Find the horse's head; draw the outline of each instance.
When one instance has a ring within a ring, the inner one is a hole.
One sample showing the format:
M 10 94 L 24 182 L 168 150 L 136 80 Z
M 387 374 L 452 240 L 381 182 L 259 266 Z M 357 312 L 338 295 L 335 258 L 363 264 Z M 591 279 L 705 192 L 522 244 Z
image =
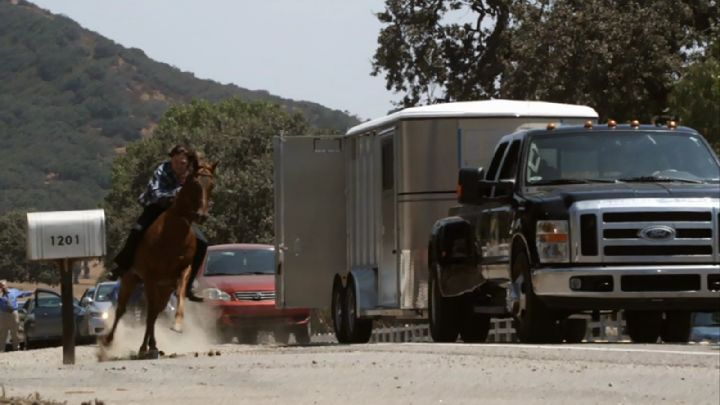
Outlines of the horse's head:
M 214 172 L 218 162 L 210 164 L 195 160 L 192 162 L 191 171 L 183 186 L 182 190 L 178 198 L 183 206 L 183 211 L 189 213 L 190 218 L 193 222 L 202 223 L 207 219 L 209 210 L 212 191 L 214 187 Z

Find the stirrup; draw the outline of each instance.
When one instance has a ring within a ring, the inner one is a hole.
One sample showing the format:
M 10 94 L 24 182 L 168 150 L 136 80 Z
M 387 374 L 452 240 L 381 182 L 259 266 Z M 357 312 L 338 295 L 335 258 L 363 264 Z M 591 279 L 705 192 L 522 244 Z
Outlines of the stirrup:
M 185 295 L 188 300 L 195 302 L 204 302 L 204 299 L 201 297 L 197 296 L 189 289 L 188 288 Z

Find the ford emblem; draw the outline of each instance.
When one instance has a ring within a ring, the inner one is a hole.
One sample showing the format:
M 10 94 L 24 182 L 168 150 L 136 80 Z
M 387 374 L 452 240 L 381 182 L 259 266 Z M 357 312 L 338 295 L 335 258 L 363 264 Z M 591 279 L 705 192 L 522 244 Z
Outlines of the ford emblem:
M 657 241 L 663 241 L 667 240 L 674 239 L 676 235 L 676 231 L 672 227 L 666 226 L 651 226 L 640 230 L 639 235 L 642 239 Z

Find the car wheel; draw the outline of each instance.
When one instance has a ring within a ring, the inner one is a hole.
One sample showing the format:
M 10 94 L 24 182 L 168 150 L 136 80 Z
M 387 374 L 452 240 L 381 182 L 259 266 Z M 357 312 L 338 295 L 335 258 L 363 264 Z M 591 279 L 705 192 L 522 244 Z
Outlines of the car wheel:
M 332 315 L 333 326 L 336 338 L 340 344 L 350 343 L 346 328 L 346 314 L 344 310 L 345 294 L 345 288 L 342 284 L 340 277 L 336 274 L 333 284 L 331 309 Z
M 665 318 L 662 323 L 660 338 L 667 343 L 686 343 L 689 341 L 692 324 L 691 319 L 692 315 L 691 312 L 685 311 L 669 311 L 665 313 Z
M 286 329 L 278 329 L 273 332 L 273 336 L 275 340 L 276 343 L 285 344 L 286 346 L 289 342 L 289 338 L 290 334 L 288 330 Z
M 584 319 L 566 319 L 563 323 L 563 334 L 565 342 L 570 343 L 581 343 L 586 336 L 587 328 L 587 321 Z
M 357 305 L 357 299 L 355 289 L 355 282 L 352 276 L 350 276 L 345 294 L 344 308 L 347 334 L 350 343 L 366 343 L 369 341 L 372 334 L 372 319 L 361 319 L 359 316 L 359 311 Z
M 258 340 L 258 332 L 255 330 L 247 330 L 243 331 L 238 332 L 238 339 L 239 343 L 244 344 L 257 344 Z
M 460 331 L 459 302 L 458 298 L 453 297 L 447 298 L 442 296 L 435 271 L 437 264 L 432 264 L 432 273 L 429 278 L 428 289 L 429 324 L 431 336 L 434 342 L 455 342 Z
M 513 310 L 517 335 L 520 341 L 526 343 L 558 343 L 562 341 L 562 329 L 558 318 L 534 293 L 530 271 L 529 260 L 524 252 L 519 252 L 514 257 L 512 263 L 512 273 L 513 281 L 519 294 L 518 301 Z
M 662 312 L 654 311 L 625 311 L 624 315 L 626 320 L 627 332 L 631 339 L 635 343 L 657 343 L 662 327 Z
M 303 345 L 307 345 L 311 343 L 310 324 L 309 322 L 305 324 L 296 327 L 293 333 L 295 338 L 296 343 Z

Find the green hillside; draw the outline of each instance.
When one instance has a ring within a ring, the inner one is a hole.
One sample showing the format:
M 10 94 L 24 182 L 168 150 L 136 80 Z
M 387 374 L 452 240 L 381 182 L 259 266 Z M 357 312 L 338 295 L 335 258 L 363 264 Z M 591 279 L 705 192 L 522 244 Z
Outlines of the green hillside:
M 300 112 L 317 131 L 341 131 L 359 122 L 357 118 L 341 111 L 332 110 L 315 103 L 289 100 L 274 96 L 265 91 L 254 91 L 201 79 L 169 65 L 151 60 L 139 49 L 129 49 L 82 27 L 67 17 L 52 14 L 22 0 L 0 0 L 0 149 L 3 153 L 0 162 L 0 214 L 12 209 L 32 209 L 43 210 L 91 208 L 98 205 L 110 187 L 110 169 L 113 159 L 127 143 L 150 135 L 158 120 L 171 105 L 198 99 L 217 100 L 234 97 L 249 101 L 260 100 L 278 103 L 288 110 Z

